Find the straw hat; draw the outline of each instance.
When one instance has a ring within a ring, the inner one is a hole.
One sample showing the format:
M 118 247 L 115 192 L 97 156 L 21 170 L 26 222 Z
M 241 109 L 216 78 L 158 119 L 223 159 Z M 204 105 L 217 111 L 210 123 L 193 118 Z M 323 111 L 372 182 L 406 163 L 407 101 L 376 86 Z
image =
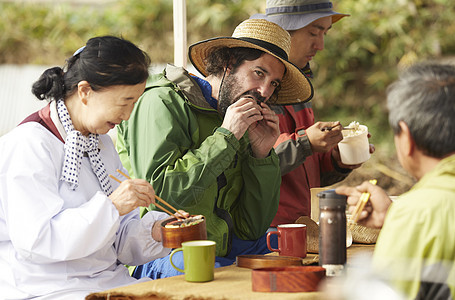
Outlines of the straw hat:
M 239 24 L 234 31 L 231 37 L 219 37 L 206 40 L 194 44 L 189 47 L 189 58 L 194 67 L 203 75 L 207 77 L 206 64 L 206 59 L 212 51 L 222 47 L 227 47 L 231 48 L 240 47 L 258 49 L 275 57 L 281 61 L 286 67 L 286 71 L 281 83 L 276 104 L 292 104 L 309 101 L 313 96 L 313 88 L 309 80 L 295 65 L 288 61 L 288 57 L 290 49 L 290 37 L 287 31 L 275 24 L 262 19 L 248 19 Z
M 318 19 L 323 17 L 332 16 L 332 24 L 338 21 L 342 18 L 350 15 L 346 14 L 338 13 L 332 10 L 333 6 L 332 2 L 325 0 L 266 0 L 266 14 L 256 14 L 250 17 L 250 19 L 264 19 L 275 23 L 287 30 L 298 30 L 308 25 Z

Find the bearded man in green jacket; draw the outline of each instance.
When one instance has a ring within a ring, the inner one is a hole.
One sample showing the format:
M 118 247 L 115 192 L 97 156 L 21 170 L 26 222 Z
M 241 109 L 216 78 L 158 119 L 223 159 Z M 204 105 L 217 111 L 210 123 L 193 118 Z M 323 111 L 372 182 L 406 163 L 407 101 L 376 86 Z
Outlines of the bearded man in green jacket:
M 279 134 L 278 118 L 266 103 L 289 104 L 286 100 L 304 101 L 312 97 L 313 91 L 309 81 L 296 66 L 289 62 L 290 36 L 283 28 L 265 20 L 246 20 L 237 27 L 231 37 L 219 37 L 203 41 L 190 46 L 189 56 L 193 65 L 205 78 L 195 76 L 182 69 L 168 64 L 163 73 L 151 76 L 147 83 L 145 92 L 136 105 L 129 120 L 120 124 L 117 146 L 123 163 L 135 177 L 146 179 L 152 183 L 158 195 L 178 209 L 182 209 L 192 214 L 203 214 L 206 219 L 208 239 L 216 241 L 217 260 L 223 265 L 232 263 L 238 254 L 262 254 L 268 252 L 264 242 L 265 233 L 277 211 L 281 178 L 278 157 L 272 148 Z M 175 275 L 176 271 L 162 266 L 161 262 L 153 262 L 136 270 L 134 276 L 158 278 Z

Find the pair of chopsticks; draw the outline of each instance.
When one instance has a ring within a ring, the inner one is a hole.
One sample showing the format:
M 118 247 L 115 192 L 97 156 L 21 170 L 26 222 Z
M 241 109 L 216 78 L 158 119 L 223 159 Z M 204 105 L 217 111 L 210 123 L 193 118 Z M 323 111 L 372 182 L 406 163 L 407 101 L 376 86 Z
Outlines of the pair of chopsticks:
M 342 127 L 341 124 L 337 125 L 330 127 L 324 127 L 320 130 L 323 131 L 330 131 L 334 128 L 338 126 L 340 126 L 341 126 L 341 128 L 343 129 L 341 130 L 355 130 L 355 128 L 346 127 Z
M 171 209 L 175 211 L 175 213 L 173 213 L 168 210 L 159 204 L 155 201 L 154 205 L 156 206 L 170 215 L 174 216 L 175 217 L 179 220 L 185 219 L 185 217 L 181 217 L 176 214 L 178 211 L 178 210 L 168 203 L 159 197 L 160 196 L 155 195 L 155 199 L 166 205 Z M 118 168 L 117 171 L 118 172 L 123 176 L 128 179 L 130 179 L 132 178 L 120 170 Z M 109 174 L 109 175 L 110 177 L 120 183 L 123 182 L 111 174 Z
M 362 193 L 360 198 L 356 205 L 353 213 L 349 221 L 350 225 L 356 224 L 360 216 L 360 214 L 364 208 L 368 201 L 370 196 L 370 193 L 364 192 L 366 193 Z M 376 179 L 369 180 L 369 182 L 374 185 L 378 182 L 377 181 Z

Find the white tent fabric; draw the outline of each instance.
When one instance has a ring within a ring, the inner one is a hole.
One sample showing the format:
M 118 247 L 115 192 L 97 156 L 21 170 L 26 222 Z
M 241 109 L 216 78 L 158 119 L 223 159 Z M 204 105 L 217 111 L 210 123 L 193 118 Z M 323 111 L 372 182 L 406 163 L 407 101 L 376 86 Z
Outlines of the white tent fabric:
M 38 101 L 31 92 L 31 86 L 49 66 L 35 65 L 0 65 L 0 136 L 8 132 L 29 115 L 46 105 L 47 101 Z M 195 74 L 200 74 L 191 66 L 187 66 L 187 49 L 186 6 L 186 0 L 174 0 L 174 65 L 186 68 L 191 72 Z M 164 63 L 152 65 L 151 73 L 161 72 L 164 68 Z
M 187 44 L 186 11 L 186 0 L 173 0 L 173 7 L 174 41 L 174 65 L 186 68 L 187 66 Z

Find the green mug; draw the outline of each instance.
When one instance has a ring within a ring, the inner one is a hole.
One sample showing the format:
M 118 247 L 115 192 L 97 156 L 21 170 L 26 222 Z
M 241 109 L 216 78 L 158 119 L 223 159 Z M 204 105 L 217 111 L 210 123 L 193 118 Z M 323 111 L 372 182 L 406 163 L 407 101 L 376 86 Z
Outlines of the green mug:
M 196 240 L 181 243 L 182 247 L 172 250 L 170 257 L 170 262 L 173 267 L 180 272 L 185 273 L 185 280 L 192 282 L 206 282 L 214 279 L 215 257 L 216 242 L 208 240 Z M 181 269 L 175 266 L 172 260 L 173 255 L 179 251 L 183 251 L 184 270 Z

